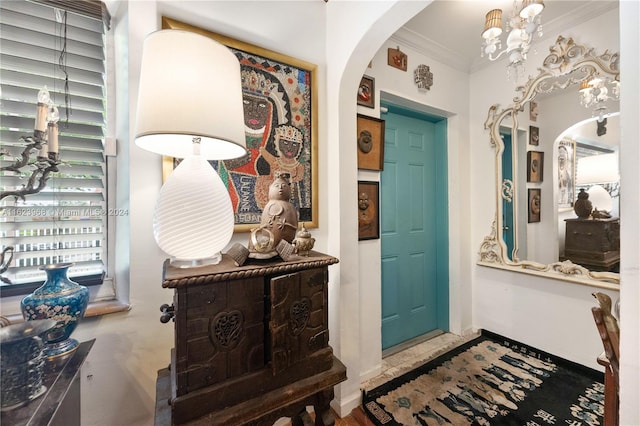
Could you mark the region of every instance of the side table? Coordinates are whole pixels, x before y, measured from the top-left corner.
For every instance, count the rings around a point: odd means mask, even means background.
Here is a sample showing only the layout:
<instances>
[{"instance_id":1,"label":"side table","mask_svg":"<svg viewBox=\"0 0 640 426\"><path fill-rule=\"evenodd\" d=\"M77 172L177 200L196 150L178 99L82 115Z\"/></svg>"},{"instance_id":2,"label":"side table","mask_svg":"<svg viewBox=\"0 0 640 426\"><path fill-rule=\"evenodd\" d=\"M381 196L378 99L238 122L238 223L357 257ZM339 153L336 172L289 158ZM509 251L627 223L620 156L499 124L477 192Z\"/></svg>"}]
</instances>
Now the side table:
<instances>
[{"instance_id":1,"label":"side table","mask_svg":"<svg viewBox=\"0 0 640 426\"><path fill-rule=\"evenodd\" d=\"M10 410L1 412L0 424L13 426L34 425L61 426L81 426L80 399L80 374L81 367L94 343L95 339L81 343L76 350L65 359L46 361L44 371L43 383L46 387L46 393L20 407Z\"/></svg>"}]
</instances>

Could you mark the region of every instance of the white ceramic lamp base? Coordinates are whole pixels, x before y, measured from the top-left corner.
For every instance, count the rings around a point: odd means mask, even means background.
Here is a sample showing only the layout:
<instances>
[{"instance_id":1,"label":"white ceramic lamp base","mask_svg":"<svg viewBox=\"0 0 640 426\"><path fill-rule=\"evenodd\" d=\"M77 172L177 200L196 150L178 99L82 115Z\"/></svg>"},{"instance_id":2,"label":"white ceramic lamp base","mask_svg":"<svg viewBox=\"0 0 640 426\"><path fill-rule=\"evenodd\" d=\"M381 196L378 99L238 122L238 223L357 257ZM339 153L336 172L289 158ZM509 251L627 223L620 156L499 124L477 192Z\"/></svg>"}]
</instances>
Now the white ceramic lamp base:
<instances>
[{"instance_id":1,"label":"white ceramic lamp base","mask_svg":"<svg viewBox=\"0 0 640 426\"><path fill-rule=\"evenodd\" d=\"M167 179L160 192L155 209L153 226L155 239L160 248L171 257L171 263L176 266L187 267L218 263L221 258L221 252L231 240L234 228L234 216L230 199L226 187L211 165L200 155L194 154L184 159Z\"/></svg>"}]
</instances>

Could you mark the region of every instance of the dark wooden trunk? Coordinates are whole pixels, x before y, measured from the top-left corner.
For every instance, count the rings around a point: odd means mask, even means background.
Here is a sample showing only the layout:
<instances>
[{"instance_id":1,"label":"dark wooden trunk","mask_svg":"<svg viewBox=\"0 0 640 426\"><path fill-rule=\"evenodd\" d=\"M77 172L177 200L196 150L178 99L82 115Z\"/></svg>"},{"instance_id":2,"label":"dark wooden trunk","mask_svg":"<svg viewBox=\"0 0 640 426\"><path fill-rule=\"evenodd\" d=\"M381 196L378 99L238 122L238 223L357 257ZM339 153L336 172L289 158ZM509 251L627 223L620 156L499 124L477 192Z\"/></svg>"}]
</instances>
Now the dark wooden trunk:
<instances>
[{"instance_id":1,"label":"dark wooden trunk","mask_svg":"<svg viewBox=\"0 0 640 426\"><path fill-rule=\"evenodd\" d=\"M326 408L333 397L333 386L346 378L344 366L334 356L328 342L328 266L338 262L337 258L313 252L307 257L296 256L288 261L275 260L265 261L253 260L238 268L226 254L218 265L180 269L165 263L163 287L174 289L175 344L170 372L171 394L171 424L183 424L205 418L223 417L227 419L242 418L234 409L247 410L247 403L259 414L261 405L272 417L275 408L261 401L267 395L280 404L280 411L287 412L286 407L302 400L315 401ZM293 399L276 397L279 392L296 394ZM317 383L307 381L314 376Z\"/></svg>"}]
</instances>

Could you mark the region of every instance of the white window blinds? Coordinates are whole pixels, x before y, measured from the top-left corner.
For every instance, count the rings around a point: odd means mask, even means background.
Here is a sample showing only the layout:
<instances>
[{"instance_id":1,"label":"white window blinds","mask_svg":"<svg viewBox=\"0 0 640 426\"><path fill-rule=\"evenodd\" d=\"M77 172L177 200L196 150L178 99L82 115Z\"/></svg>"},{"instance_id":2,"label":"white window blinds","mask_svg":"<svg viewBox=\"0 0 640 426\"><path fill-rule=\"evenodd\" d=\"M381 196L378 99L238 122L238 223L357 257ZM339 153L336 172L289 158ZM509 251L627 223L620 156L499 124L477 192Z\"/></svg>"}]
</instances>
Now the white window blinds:
<instances>
[{"instance_id":1,"label":"white window blinds","mask_svg":"<svg viewBox=\"0 0 640 426\"><path fill-rule=\"evenodd\" d=\"M59 152L62 163L39 193L27 195L24 201L11 196L0 199L0 248L14 247L13 261L2 275L2 293L26 283L41 284L46 275L38 267L51 263L74 262L69 274L75 281L85 284L101 283L105 268L107 226L106 181L104 147L106 126L105 45L104 25L102 19L76 14L44 4L22 1L0 1L0 151L0 168L14 163L24 149L26 143L19 138L33 134L38 92L46 86L54 103L59 109ZM8 170L0 171L0 191L20 190L27 181L33 168L26 166L18 173ZM30 161L35 161L37 153L33 153Z\"/></svg>"}]
</instances>

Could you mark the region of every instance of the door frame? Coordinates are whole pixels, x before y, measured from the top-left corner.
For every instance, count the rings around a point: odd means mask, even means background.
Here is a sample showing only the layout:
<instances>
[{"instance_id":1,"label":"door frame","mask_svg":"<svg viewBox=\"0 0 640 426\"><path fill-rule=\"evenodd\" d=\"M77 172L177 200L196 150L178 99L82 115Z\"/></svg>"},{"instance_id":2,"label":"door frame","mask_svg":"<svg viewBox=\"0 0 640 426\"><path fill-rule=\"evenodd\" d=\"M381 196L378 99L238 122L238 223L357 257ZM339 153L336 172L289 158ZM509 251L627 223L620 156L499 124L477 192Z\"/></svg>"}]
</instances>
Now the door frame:
<instances>
[{"instance_id":1,"label":"door frame","mask_svg":"<svg viewBox=\"0 0 640 426\"><path fill-rule=\"evenodd\" d=\"M412 342L416 344L427 339L439 330L446 332L450 332L450 317L451 313L450 298L450 241L449 218L449 176L448 119L446 114L432 113L416 109L412 101L403 102L389 98L385 93L381 92L380 108L382 120L387 112L433 123L435 127L435 137L439 144L437 153L439 162L445 169L442 173L438 174L436 187L444 187L444 196L438 196L438 202L445 205L445 209L438 209L436 220L438 227L443 227L446 231L438 237L446 237L447 249L443 255L444 260L436 264L438 278L436 292L436 304L438 308L436 319L436 329L383 350L385 354L395 352L397 347L404 347ZM380 192L380 203L383 203L383 196ZM379 288L382 292L382 276ZM382 320L382 310L379 316Z\"/></svg>"}]
</instances>

